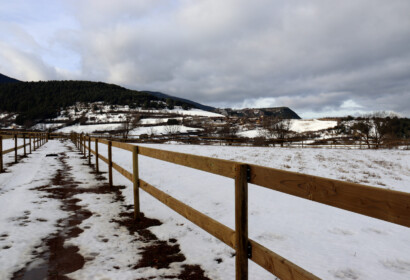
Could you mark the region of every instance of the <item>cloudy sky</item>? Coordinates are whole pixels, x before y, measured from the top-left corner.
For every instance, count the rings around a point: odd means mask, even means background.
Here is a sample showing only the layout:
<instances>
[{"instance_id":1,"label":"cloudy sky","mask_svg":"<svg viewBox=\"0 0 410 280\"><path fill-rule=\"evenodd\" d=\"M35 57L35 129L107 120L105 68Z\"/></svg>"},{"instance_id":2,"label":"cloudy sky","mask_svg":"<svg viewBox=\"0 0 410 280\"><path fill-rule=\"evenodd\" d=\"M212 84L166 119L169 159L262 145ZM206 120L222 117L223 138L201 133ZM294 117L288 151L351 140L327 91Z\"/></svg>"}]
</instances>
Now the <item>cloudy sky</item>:
<instances>
[{"instance_id":1,"label":"cloudy sky","mask_svg":"<svg viewBox=\"0 0 410 280\"><path fill-rule=\"evenodd\" d=\"M351 0L339 1L317 0L179 0L49 0L0 0L0 73L25 81L75 79L99 81L114 83L133 89L159 91L218 107L255 107L288 106L304 117L342 115L384 110L397 112L410 118L410 0Z\"/></svg>"}]
</instances>

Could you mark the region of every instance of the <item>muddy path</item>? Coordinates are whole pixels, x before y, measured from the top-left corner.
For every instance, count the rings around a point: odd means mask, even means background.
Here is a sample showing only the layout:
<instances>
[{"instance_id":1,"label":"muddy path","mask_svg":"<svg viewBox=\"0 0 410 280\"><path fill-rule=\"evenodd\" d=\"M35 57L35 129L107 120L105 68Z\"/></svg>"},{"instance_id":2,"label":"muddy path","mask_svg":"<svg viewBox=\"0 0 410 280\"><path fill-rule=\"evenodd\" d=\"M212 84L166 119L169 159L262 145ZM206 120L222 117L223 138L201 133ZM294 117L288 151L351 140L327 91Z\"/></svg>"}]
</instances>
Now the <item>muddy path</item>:
<instances>
[{"instance_id":1,"label":"muddy path","mask_svg":"<svg viewBox=\"0 0 410 280\"><path fill-rule=\"evenodd\" d=\"M131 267L135 270L135 279L143 280L148 279L208 279L199 265L187 265L183 263L186 259L175 239L159 240L148 228L161 225L159 220L148 218L142 212L142 217L137 223L133 219L133 205L126 205L121 191L125 186L114 186L110 188L103 173L96 173L92 165L88 168L87 157L83 157L84 172L92 173L96 183L96 187L81 188L81 182L77 182L72 173L72 169L67 160L70 155L82 155L81 153L75 152L73 146L66 142L67 151L55 155L61 165L49 184L33 189L42 193L44 199L55 199L62 202L61 209L67 213L67 218L57 220L57 232L43 239L41 243L32 253L36 260L26 264L25 268L14 273L12 279L70 279L67 274L81 269L89 260L80 254L80 247L71 244L67 245L66 241L77 237L88 229L79 227L83 222L93 215L98 215L98 213L93 213L79 203L81 201L78 197L82 194L109 195L113 196L113 202L118 204L122 211L119 217L108 221L125 227L135 242L144 244L139 253L142 258ZM162 273L160 277L138 278L138 269L151 268L161 269L168 268L172 265L178 264L180 268L178 274L172 273L166 275ZM120 268L113 266L114 270ZM103 242L109 242L108 238ZM126 243L120 246L127 246Z\"/></svg>"}]
</instances>

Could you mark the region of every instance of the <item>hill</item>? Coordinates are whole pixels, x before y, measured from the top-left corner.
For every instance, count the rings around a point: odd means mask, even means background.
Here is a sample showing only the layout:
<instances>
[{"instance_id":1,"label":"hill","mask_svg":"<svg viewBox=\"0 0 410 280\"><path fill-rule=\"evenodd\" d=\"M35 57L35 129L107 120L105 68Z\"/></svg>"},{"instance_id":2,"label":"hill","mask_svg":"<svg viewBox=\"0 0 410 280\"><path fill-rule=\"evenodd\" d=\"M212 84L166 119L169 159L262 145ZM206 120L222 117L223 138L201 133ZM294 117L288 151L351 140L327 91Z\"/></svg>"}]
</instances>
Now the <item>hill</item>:
<instances>
[{"instance_id":1,"label":"hill","mask_svg":"<svg viewBox=\"0 0 410 280\"><path fill-rule=\"evenodd\" d=\"M211 112L215 111L216 108L198 103L190 100L173 96L159 92L143 91L144 92L148 93L157 97L160 98L168 99L169 98L183 102L190 104L194 107L205 111L209 111Z\"/></svg>"},{"instance_id":2,"label":"hill","mask_svg":"<svg viewBox=\"0 0 410 280\"><path fill-rule=\"evenodd\" d=\"M0 73L0 84L11 83L16 83L20 82L19 80L12 78L9 77Z\"/></svg>"},{"instance_id":3,"label":"hill","mask_svg":"<svg viewBox=\"0 0 410 280\"><path fill-rule=\"evenodd\" d=\"M90 103L100 101L112 105L128 105L131 107L137 107L157 109L165 108L167 106L172 108L175 105L190 108L195 106L179 100L165 100L155 96L147 92L143 92L127 89L117 85L99 82L79 81L42 81L38 82L6 83L0 84L0 110L5 111L18 113L19 115L16 120L17 124L23 124L28 120L41 120L47 118L53 118L64 108L75 105L78 102Z\"/></svg>"},{"instance_id":4,"label":"hill","mask_svg":"<svg viewBox=\"0 0 410 280\"><path fill-rule=\"evenodd\" d=\"M222 109L216 109L216 112L227 116L240 117L245 117L249 118L265 116L274 117L280 117L286 119L302 119L294 111L287 107L274 107L272 108L256 108L234 109L228 109L230 108Z\"/></svg>"}]
</instances>

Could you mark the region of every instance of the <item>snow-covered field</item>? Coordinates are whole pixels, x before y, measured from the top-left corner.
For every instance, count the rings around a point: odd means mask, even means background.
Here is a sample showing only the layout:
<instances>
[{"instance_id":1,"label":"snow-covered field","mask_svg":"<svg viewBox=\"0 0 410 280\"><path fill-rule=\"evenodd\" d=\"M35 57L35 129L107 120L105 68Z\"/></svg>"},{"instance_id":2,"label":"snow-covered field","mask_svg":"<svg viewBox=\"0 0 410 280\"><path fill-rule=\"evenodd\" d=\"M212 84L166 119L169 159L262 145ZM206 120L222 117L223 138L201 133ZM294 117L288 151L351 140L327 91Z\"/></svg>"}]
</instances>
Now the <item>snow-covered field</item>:
<instances>
[{"instance_id":1,"label":"snow-covered field","mask_svg":"<svg viewBox=\"0 0 410 280\"><path fill-rule=\"evenodd\" d=\"M307 120L297 119L293 119L290 123L290 130L294 132L299 133L314 131L318 131L326 129L335 127L338 123L335 121L328 121L313 119ZM243 137L253 138L262 136L266 135L265 131L266 130L262 128L252 129L253 130L242 131L237 133L238 136ZM322 135L322 138L326 138L326 135Z\"/></svg>"},{"instance_id":2,"label":"snow-covered field","mask_svg":"<svg viewBox=\"0 0 410 280\"><path fill-rule=\"evenodd\" d=\"M291 130L298 133L310 131L317 131L321 130L335 127L337 125L337 121L327 121L321 120L314 119L310 120L293 120L291 121L290 130Z\"/></svg>"},{"instance_id":3,"label":"snow-covered field","mask_svg":"<svg viewBox=\"0 0 410 280\"><path fill-rule=\"evenodd\" d=\"M2 142L3 148L3 150L8 150L6 149L14 148L15 146L15 140L11 138L7 138L9 139L3 139L3 144ZM24 140L22 138L18 138L17 141L17 146L19 146L23 145ZM29 139L26 139L26 144L29 143ZM20 148L19 152L19 154L21 150L22 151ZM28 150L28 145L27 148Z\"/></svg>"},{"instance_id":4,"label":"snow-covered field","mask_svg":"<svg viewBox=\"0 0 410 280\"><path fill-rule=\"evenodd\" d=\"M249 194L249 231L250 237L309 271L324 279L410 279L410 229L400 226L283 194L256 186L250 185ZM240 161L342 180L347 180L385 188L410 192L410 153L405 151L382 150L378 151L354 151L346 150L225 147L174 145L148 145L157 148ZM140 156L140 178L158 187L178 199L230 227L234 229L234 184L233 180L184 167ZM234 261L231 257L232 251L225 245L163 206L147 195L143 194L141 200L143 212L149 213L165 221L164 225L155 229L155 233L162 237L171 235L180 241L182 249L189 258L201 264L211 277L217 279L234 279ZM256 265L252 264L250 270L250 279L275 279ZM130 154L119 150L115 152L114 160L131 170ZM216 257L224 260L219 264L214 261Z\"/></svg>"},{"instance_id":5,"label":"snow-covered field","mask_svg":"<svg viewBox=\"0 0 410 280\"><path fill-rule=\"evenodd\" d=\"M305 269L324 279L410 279L410 229L287 195L250 184L249 189L249 236L253 239ZM399 150L359 150L304 149L171 145L143 145L151 147L250 163L342 180L346 180L410 193L410 152ZM36 193L27 194L30 187L47 183L42 177L54 175L51 169L42 170L37 167L52 163L57 166L52 159L44 158L45 154L62 150L57 141L51 141L22 162L10 168L10 173L0 174L0 236L4 233L8 235L5 240L0 240L0 263L2 275L9 275L30 257L30 251L42 236L53 230L53 222L58 216L63 217L64 213L58 211L58 204L47 201L40 205L29 203L39 200ZM93 275L94 279L130 279L152 276L153 271L131 272L127 267L128 263L139 258L137 244L130 246L130 239L122 234L124 230L103 221L117 215L119 210L113 205L109 206L109 197L102 196L100 200L82 193L81 204L102 215L85 221L89 230L69 242L80 247L80 252L87 256L98 256L82 269L67 276L78 279L85 279ZM234 180L220 176L141 156L139 160L140 177L144 180L200 211L234 229ZM234 279L234 263L233 250L171 210L141 190L141 209L147 216L161 220L163 225L150 228L161 239L175 238L187 258L186 263L200 264L210 279ZM33 236L21 233L11 218L23 215L25 210L47 218L48 222L41 231L37 227L39 223L30 223L23 229L33 231ZM69 161L74 167L72 173L77 181L82 182L86 186L98 184L86 171L79 156L71 155ZM128 170L132 170L131 153L113 147L113 160ZM114 184L128 186L123 191L128 204L132 204L132 184L118 173L114 171ZM250 279L276 279L270 273L250 262ZM104 232L110 243L99 242L98 232ZM99 151L107 157L107 146L100 144ZM5 250L1 249L12 241L20 244ZM24 206L22 200L10 208L11 202L26 196ZM108 271L114 262L120 265L121 269ZM100 161L100 170L107 170L106 165ZM114 260L103 257L112 253ZM28 174L21 178L16 174ZM45 208L52 210L46 214Z\"/></svg>"},{"instance_id":6,"label":"snow-covered field","mask_svg":"<svg viewBox=\"0 0 410 280\"><path fill-rule=\"evenodd\" d=\"M100 131L113 130L118 129L122 127L122 124L115 123L113 124L106 124L86 125L78 125L68 126L57 130L56 132L67 133L75 132L78 133L92 133L96 131Z\"/></svg>"},{"instance_id":7,"label":"snow-covered field","mask_svg":"<svg viewBox=\"0 0 410 280\"><path fill-rule=\"evenodd\" d=\"M158 125L160 126L144 127L138 127L130 131L130 135L136 135L147 134L149 135L154 134L152 135L170 134L179 133L194 132L202 130L203 129L189 127L182 125Z\"/></svg>"}]
</instances>

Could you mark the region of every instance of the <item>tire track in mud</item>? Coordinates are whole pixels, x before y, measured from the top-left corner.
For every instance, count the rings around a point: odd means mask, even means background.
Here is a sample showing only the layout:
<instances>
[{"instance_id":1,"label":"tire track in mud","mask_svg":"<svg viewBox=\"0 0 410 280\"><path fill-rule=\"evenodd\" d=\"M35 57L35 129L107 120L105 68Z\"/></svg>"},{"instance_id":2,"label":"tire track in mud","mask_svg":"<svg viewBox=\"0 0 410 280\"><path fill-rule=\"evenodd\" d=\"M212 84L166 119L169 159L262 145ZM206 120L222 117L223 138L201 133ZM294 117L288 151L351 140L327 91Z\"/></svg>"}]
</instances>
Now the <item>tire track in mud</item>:
<instances>
[{"instance_id":1,"label":"tire track in mud","mask_svg":"<svg viewBox=\"0 0 410 280\"><path fill-rule=\"evenodd\" d=\"M81 223L93 215L86 207L79 205L80 199L73 196L89 192L96 195L109 194L114 196L113 203L118 203L123 210L117 219L112 219L110 223L116 223L127 228L129 234L133 236L134 241L146 244L141 248L141 259L131 268L136 270L149 267L158 269L169 268L171 264L176 263L180 264L180 274L160 272L158 276L143 278L137 278L138 280L155 279L186 279L209 280L199 265L192 265L182 264L186 259L175 239L159 240L148 228L152 226L158 226L162 224L159 220L147 218L142 212L141 218L137 223L133 219L133 205L125 205L125 199L120 191L126 186L114 186L110 188L107 183L90 188L80 188L81 183L74 180L72 173L72 168L67 162L67 151L55 155L61 164L50 184L32 189L46 194L41 198L61 200L62 204L61 209L67 213L68 217L57 221L57 232L43 239L41 243L32 253L36 260L26 264L25 268L14 273L12 279L24 280L29 279L72 279L65 275L78 270L83 267L87 260L79 252L79 247L72 245L64 245L67 240L78 237L84 230L79 227ZM93 172L92 165L90 171L97 181L107 180L101 173ZM66 145L68 152L75 152L71 145ZM81 159L87 159L84 155Z\"/></svg>"}]
</instances>

